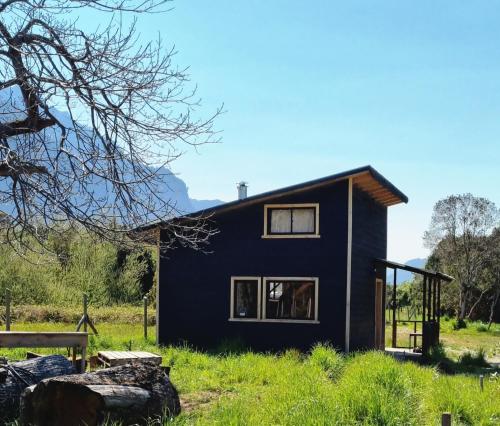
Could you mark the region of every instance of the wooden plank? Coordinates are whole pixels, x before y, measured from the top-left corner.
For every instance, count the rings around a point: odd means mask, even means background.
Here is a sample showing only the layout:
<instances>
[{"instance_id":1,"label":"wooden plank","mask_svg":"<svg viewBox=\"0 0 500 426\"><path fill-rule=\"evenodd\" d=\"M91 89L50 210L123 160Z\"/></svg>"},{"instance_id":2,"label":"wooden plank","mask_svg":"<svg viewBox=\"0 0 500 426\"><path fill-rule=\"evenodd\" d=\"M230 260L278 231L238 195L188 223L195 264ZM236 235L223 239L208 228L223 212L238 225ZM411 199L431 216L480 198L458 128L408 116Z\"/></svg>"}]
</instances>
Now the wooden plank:
<instances>
[{"instance_id":1,"label":"wooden plank","mask_svg":"<svg viewBox=\"0 0 500 426\"><path fill-rule=\"evenodd\" d=\"M111 366L115 366L122 365L133 362L137 362L146 361L153 362L158 365L160 365L162 361L162 357L158 355L149 352L139 351L99 351L98 354L98 358L106 365Z\"/></svg>"},{"instance_id":2,"label":"wooden plank","mask_svg":"<svg viewBox=\"0 0 500 426\"><path fill-rule=\"evenodd\" d=\"M135 357L132 357L130 351L119 351L118 355L117 353L117 358L120 359L130 359Z\"/></svg>"},{"instance_id":3,"label":"wooden plank","mask_svg":"<svg viewBox=\"0 0 500 426\"><path fill-rule=\"evenodd\" d=\"M108 359L114 359L115 357L114 352L112 351L99 351L98 354L99 355Z\"/></svg>"},{"instance_id":4,"label":"wooden plank","mask_svg":"<svg viewBox=\"0 0 500 426\"><path fill-rule=\"evenodd\" d=\"M151 353L145 352L139 352L138 354L140 359L146 360L152 362L153 362L158 365L160 365L162 361L162 357L159 355Z\"/></svg>"},{"instance_id":5,"label":"wooden plank","mask_svg":"<svg viewBox=\"0 0 500 426\"><path fill-rule=\"evenodd\" d=\"M382 202L384 202L389 201L393 199L396 199L393 194L392 194L388 192L385 193L377 194L372 198L374 198Z\"/></svg>"},{"instance_id":6,"label":"wooden plank","mask_svg":"<svg viewBox=\"0 0 500 426\"><path fill-rule=\"evenodd\" d=\"M383 205L387 206L400 203L401 201L398 197L393 194L389 189L382 185L377 181L371 178L366 179L355 179L354 182L356 187L367 193L374 199Z\"/></svg>"},{"instance_id":7,"label":"wooden plank","mask_svg":"<svg viewBox=\"0 0 500 426\"><path fill-rule=\"evenodd\" d=\"M377 196L381 194L388 195L388 194L392 195L392 193L385 188L383 187L377 186L375 187L370 187L369 189L370 195L375 196Z\"/></svg>"},{"instance_id":8,"label":"wooden plank","mask_svg":"<svg viewBox=\"0 0 500 426\"><path fill-rule=\"evenodd\" d=\"M384 187L377 182L369 182L365 183L358 183L357 185L361 187L363 189L367 191L372 191L381 190L388 191L387 188Z\"/></svg>"},{"instance_id":9,"label":"wooden plank","mask_svg":"<svg viewBox=\"0 0 500 426\"><path fill-rule=\"evenodd\" d=\"M137 356L142 358L147 357L159 357L161 356L153 353L141 351L136 351L133 353L137 355Z\"/></svg>"},{"instance_id":10,"label":"wooden plank","mask_svg":"<svg viewBox=\"0 0 500 426\"><path fill-rule=\"evenodd\" d=\"M0 347L12 348L35 347L71 347L76 346L87 347L88 333L60 332L0 332Z\"/></svg>"}]
</instances>

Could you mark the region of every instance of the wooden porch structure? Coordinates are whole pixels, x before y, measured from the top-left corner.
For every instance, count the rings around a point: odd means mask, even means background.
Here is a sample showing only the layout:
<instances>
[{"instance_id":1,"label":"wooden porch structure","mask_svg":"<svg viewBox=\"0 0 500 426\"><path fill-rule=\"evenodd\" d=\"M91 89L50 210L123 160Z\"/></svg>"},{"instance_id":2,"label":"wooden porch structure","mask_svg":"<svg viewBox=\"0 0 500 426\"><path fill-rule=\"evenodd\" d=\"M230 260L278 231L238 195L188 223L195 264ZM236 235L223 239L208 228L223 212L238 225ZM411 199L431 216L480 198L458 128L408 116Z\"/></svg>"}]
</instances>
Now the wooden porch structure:
<instances>
[{"instance_id":1,"label":"wooden porch structure","mask_svg":"<svg viewBox=\"0 0 500 426\"><path fill-rule=\"evenodd\" d=\"M440 295L442 282L450 282L454 278L439 272L431 271L378 258L375 262L376 276L384 276L384 296L386 293L387 285L385 277L385 272L387 268L392 269L393 273L392 294L390 306L392 310L392 348L402 348L415 350L417 346L417 339L420 337L422 341L422 352L427 354L431 347L439 343L439 329L441 312ZM405 270L419 275L423 277L422 293L422 314L421 319L409 320L396 320L397 302L396 298L397 286L397 270ZM408 346L397 346L397 326L400 321L413 323L413 332L410 332ZM417 332L417 323L422 323L421 332ZM385 324L385 308L383 311L384 319L383 324Z\"/></svg>"}]
</instances>

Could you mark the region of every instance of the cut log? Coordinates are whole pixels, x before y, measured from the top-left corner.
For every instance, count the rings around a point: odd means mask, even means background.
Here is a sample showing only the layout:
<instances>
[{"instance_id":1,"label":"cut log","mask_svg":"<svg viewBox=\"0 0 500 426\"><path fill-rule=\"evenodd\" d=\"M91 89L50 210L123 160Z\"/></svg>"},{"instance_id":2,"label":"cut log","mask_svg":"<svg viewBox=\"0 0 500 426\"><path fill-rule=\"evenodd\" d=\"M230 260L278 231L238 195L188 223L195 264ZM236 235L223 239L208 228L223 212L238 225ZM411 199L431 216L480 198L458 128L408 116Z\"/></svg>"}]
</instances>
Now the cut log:
<instances>
[{"instance_id":1,"label":"cut log","mask_svg":"<svg viewBox=\"0 0 500 426\"><path fill-rule=\"evenodd\" d=\"M105 420L120 422L124 425L139 424L147 424L147 417L158 417L164 415L175 416L181 411L178 393L161 367L148 363L144 363L110 368L91 373L63 376L44 380L37 385L26 389L21 400L21 424L42 426L75 425L99 425Z\"/></svg>"},{"instance_id":2,"label":"cut log","mask_svg":"<svg viewBox=\"0 0 500 426\"><path fill-rule=\"evenodd\" d=\"M44 379L56 376L72 374L75 373L72 363L63 356L59 355L52 355L9 364L5 367L0 366L2 380L0 380L0 424L16 419L19 414L19 405L20 395L27 386L36 384Z\"/></svg>"}]
</instances>

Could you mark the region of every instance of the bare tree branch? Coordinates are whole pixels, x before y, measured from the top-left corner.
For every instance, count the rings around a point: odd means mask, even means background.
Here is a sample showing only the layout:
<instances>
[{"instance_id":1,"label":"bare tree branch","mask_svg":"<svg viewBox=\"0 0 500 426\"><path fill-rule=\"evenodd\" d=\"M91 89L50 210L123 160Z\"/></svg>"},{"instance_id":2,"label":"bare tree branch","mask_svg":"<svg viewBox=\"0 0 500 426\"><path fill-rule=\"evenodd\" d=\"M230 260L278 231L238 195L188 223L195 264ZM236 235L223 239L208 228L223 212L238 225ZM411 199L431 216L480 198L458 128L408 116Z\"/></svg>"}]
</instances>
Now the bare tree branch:
<instances>
[{"instance_id":1,"label":"bare tree branch","mask_svg":"<svg viewBox=\"0 0 500 426\"><path fill-rule=\"evenodd\" d=\"M168 166L180 155L180 146L188 144L192 146L217 141L217 134L213 129L214 119L221 113L220 109L206 119L194 118L199 103L194 90L186 90L189 80L186 70L173 66L174 49L164 50L161 41L142 43L136 31L135 20L127 27L116 18L115 11L134 14L163 12L168 0L10 0L0 2L0 209L3 218L1 225L7 242L29 248L33 237L43 244L48 230L57 229L61 223L83 228L106 240L121 241L132 230L152 222L165 223L172 238L170 245L178 242L196 248L202 246L213 232L204 218L193 218L180 221L165 221L182 213L171 200L162 198ZM94 8L104 17L109 14L109 22L101 29L89 32L78 27L77 19L71 20L71 10Z\"/></svg>"}]
</instances>

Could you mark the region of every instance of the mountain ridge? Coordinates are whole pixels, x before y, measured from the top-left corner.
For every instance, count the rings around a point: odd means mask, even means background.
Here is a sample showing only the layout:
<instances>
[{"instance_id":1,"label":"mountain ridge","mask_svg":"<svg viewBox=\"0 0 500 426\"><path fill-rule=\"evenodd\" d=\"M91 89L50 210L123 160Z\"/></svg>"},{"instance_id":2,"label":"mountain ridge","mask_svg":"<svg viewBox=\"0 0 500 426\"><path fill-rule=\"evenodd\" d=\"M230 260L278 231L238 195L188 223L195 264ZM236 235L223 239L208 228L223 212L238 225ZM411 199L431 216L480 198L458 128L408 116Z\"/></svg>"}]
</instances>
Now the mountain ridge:
<instances>
[{"instance_id":1,"label":"mountain ridge","mask_svg":"<svg viewBox=\"0 0 500 426\"><path fill-rule=\"evenodd\" d=\"M398 270L396 277L396 284L400 284L404 282L412 280L414 274L411 272L403 270ZM414 258L403 263L408 266L412 266L418 268L424 268L428 258ZM393 284L394 271L391 269L387 271L387 284Z\"/></svg>"}]
</instances>

